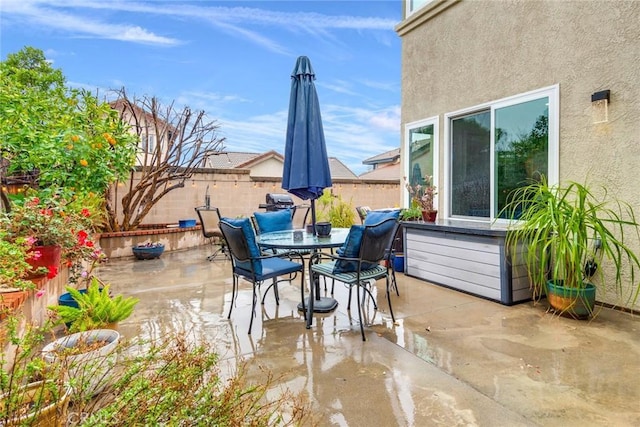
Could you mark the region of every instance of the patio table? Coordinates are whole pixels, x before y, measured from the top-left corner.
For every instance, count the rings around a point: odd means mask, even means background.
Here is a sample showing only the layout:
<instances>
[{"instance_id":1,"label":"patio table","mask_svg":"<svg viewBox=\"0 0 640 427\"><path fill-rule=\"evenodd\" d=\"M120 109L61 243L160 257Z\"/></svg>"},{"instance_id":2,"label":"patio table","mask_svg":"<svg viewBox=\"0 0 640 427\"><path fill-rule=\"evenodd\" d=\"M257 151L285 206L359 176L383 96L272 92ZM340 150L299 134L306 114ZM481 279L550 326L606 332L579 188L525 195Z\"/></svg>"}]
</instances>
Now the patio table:
<instances>
[{"instance_id":1,"label":"patio table","mask_svg":"<svg viewBox=\"0 0 640 427\"><path fill-rule=\"evenodd\" d=\"M326 237L320 237L302 230L288 230L263 233L256 236L258 245L262 248L269 249L308 250L319 251L323 249L329 249L341 247L345 242L350 230L349 228L332 228L330 235ZM314 287L315 289L315 299L313 305L313 311L323 313L331 312L337 307L338 303L334 298L320 296L319 284L317 281L311 285L311 297L314 297ZM307 310L307 327L309 327L312 314L309 309L310 304L307 303L305 308L302 302L298 305L298 310ZM294 239L294 233L303 235L301 239ZM308 263L312 263L312 256Z\"/></svg>"}]
</instances>

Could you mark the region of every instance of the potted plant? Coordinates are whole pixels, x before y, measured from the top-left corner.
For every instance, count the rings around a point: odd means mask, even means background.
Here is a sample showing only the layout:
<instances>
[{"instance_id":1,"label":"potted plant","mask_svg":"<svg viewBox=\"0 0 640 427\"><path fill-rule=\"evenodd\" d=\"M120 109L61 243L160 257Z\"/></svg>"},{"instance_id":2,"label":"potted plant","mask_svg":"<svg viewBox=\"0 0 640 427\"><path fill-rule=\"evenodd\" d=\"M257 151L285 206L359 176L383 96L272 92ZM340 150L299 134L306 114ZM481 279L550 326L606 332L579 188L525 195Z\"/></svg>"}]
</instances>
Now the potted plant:
<instances>
[{"instance_id":1,"label":"potted plant","mask_svg":"<svg viewBox=\"0 0 640 427\"><path fill-rule=\"evenodd\" d=\"M31 246L26 238L21 238L17 239L13 242L5 240L6 233L0 230L0 273L0 319L19 308L26 299L28 295L28 291L35 287L33 282L26 279L31 267L27 262L28 252Z\"/></svg>"},{"instance_id":2,"label":"potted plant","mask_svg":"<svg viewBox=\"0 0 640 427\"><path fill-rule=\"evenodd\" d=\"M137 260L148 260L158 258L161 256L165 249L164 244L160 243L148 242L144 243L138 244L132 247L132 252Z\"/></svg>"},{"instance_id":3,"label":"potted plant","mask_svg":"<svg viewBox=\"0 0 640 427\"><path fill-rule=\"evenodd\" d=\"M65 260L74 261L93 248L93 242L88 238L93 226L92 213L86 208L82 208L71 201L73 196L69 194L64 195L59 192L53 194L49 191L34 192L30 190L23 199L17 199L13 201L10 212L3 212L0 216L0 224L6 232L6 240L13 241L22 238L28 238L32 244L31 255L26 259L32 266L34 275L38 268L47 268L50 275L55 276L60 265L63 255Z\"/></svg>"},{"instance_id":4,"label":"potted plant","mask_svg":"<svg viewBox=\"0 0 640 427\"><path fill-rule=\"evenodd\" d=\"M410 208L403 208L400 212L400 217L399 215L400 220L405 221L416 221L422 219L422 209L417 203L412 200Z\"/></svg>"},{"instance_id":5,"label":"potted plant","mask_svg":"<svg viewBox=\"0 0 640 427\"><path fill-rule=\"evenodd\" d=\"M45 361L50 364L59 364L65 375L65 380L69 383L72 390L72 398L73 402L87 401L97 394L101 392L110 381L112 376L112 370L117 360L116 348L120 339L120 334L112 329L94 329L89 331L79 332L58 339L48 344L43 348L42 353Z\"/></svg>"},{"instance_id":6,"label":"potted plant","mask_svg":"<svg viewBox=\"0 0 640 427\"><path fill-rule=\"evenodd\" d=\"M98 278L93 277L85 293L67 285L66 289L78 306L71 306L61 305L47 307L56 314L60 322L66 324L70 332L77 332L102 328L113 328L118 322L127 318L132 314L133 310L139 299L132 297L126 298L122 295L110 296L110 284L103 285Z\"/></svg>"},{"instance_id":7,"label":"potted plant","mask_svg":"<svg viewBox=\"0 0 640 427\"><path fill-rule=\"evenodd\" d=\"M58 365L52 365L45 368L46 364L39 352L45 333L49 330L48 326L38 327L30 324L26 325L24 332L18 332L22 323L21 317L9 316L5 323L6 341L2 341L3 350L0 355L0 425L5 426L39 425L44 426L61 426L65 420L65 416L70 397L70 390L62 379L62 373Z\"/></svg>"},{"instance_id":8,"label":"potted plant","mask_svg":"<svg viewBox=\"0 0 640 427\"><path fill-rule=\"evenodd\" d=\"M437 211L434 207L434 198L437 193L436 188L432 183L432 176L425 176L422 183L417 183L413 185L405 180L405 186L408 191L412 201L412 205L416 205L420 207L423 220L429 222L435 222Z\"/></svg>"},{"instance_id":9,"label":"potted plant","mask_svg":"<svg viewBox=\"0 0 640 427\"><path fill-rule=\"evenodd\" d=\"M339 228L349 228L356 222L356 213L352 203L344 201L340 195L334 196L330 190L326 189L318 200L318 209L316 223L322 222L326 222L330 223L332 227Z\"/></svg>"},{"instance_id":10,"label":"potted plant","mask_svg":"<svg viewBox=\"0 0 640 427\"><path fill-rule=\"evenodd\" d=\"M534 295L534 300L546 295L550 305L556 310L579 318L591 316L594 312L596 286L591 281L595 276L602 287L614 289L618 297L624 297L625 290L624 281L635 283L635 272L640 266L640 261L630 245L630 238L636 246L640 241L640 228L632 208L628 203L609 197L606 189L602 189L599 197L585 185L571 182L564 186L551 186L544 179L514 190L501 216L517 220L509 228L505 242L511 254L523 254ZM601 261L611 263L614 274L605 276L604 269L598 267ZM640 291L640 285L635 285L629 297L635 302Z\"/></svg>"}]
</instances>

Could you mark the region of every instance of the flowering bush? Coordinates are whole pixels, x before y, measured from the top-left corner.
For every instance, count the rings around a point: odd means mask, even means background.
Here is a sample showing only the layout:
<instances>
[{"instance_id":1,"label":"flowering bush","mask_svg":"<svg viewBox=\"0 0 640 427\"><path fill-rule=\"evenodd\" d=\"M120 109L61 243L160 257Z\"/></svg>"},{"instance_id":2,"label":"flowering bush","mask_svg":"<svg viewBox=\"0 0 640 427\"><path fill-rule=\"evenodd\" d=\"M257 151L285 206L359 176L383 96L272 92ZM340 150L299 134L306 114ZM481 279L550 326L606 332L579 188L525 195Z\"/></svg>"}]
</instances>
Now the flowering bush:
<instances>
[{"instance_id":1,"label":"flowering bush","mask_svg":"<svg viewBox=\"0 0 640 427\"><path fill-rule=\"evenodd\" d=\"M77 243L77 233L82 230L91 229L90 212L85 209L77 211L69 206L67 200L59 195L54 195L50 197L41 197L37 195L31 195L13 203L11 212L2 214L0 221L9 238L14 240L21 237L31 238L35 245L47 246L54 245L61 246L64 252L75 247Z\"/></svg>"},{"instance_id":2,"label":"flowering bush","mask_svg":"<svg viewBox=\"0 0 640 427\"><path fill-rule=\"evenodd\" d=\"M424 184L418 184L412 185L407 181L405 185L414 204L420 206L423 211L434 211L434 196L437 194L436 187L432 185L432 176L424 176Z\"/></svg>"},{"instance_id":3,"label":"flowering bush","mask_svg":"<svg viewBox=\"0 0 640 427\"><path fill-rule=\"evenodd\" d=\"M26 279L31 267L27 262L28 252L31 248L29 240L25 238L19 238L12 242L6 239L6 232L0 230L0 267L0 289L5 290L25 290L34 288L34 283Z\"/></svg>"}]
</instances>

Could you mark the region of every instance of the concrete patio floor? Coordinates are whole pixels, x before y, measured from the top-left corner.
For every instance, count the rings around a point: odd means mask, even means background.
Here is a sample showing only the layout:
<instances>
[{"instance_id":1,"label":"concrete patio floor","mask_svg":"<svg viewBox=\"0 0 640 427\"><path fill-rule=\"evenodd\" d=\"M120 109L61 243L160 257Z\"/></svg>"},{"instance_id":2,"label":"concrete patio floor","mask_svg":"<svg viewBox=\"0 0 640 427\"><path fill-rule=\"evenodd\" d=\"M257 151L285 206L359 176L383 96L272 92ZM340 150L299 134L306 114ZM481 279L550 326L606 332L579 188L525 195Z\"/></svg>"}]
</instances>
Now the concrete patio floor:
<instances>
[{"instance_id":1,"label":"concrete patio floor","mask_svg":"<svg viewBox=\"0 0 640 427\"><path fill-rule=\"evenodd\" d=\"M164 254L158 260L136 261L131 258L112 260L100 268L99 277L112 284L112 291L141 298L133 316L118 326L125 337L140 334L151 337L174 331L191 330L211 341L223 360L233 365L238 357L269 368L291 391L307 394L322 425L349 426L597 426L640 426L640 317L604 308L590 323L545 314L544 304L527 303L508 307L398 274L399 295L391 297L397 324L392 324L384 294L384 280L377 283L378 312L366 301L368 325L365 329L367 341L362 342L355 307L351 318L346 308L346 288L336 283L337 311L315 317L311 330L306 330L302 315L297 312L300 280L280 284L280 306L276 306L272 292L267 295L265 305L258 309L251 336L247 334L251 301L251 285L244 281L230 320L226 320L231 297L230 263L222 258L210 263L204 259L211 251L206 247Z\"/></svg>"}]
</instances>

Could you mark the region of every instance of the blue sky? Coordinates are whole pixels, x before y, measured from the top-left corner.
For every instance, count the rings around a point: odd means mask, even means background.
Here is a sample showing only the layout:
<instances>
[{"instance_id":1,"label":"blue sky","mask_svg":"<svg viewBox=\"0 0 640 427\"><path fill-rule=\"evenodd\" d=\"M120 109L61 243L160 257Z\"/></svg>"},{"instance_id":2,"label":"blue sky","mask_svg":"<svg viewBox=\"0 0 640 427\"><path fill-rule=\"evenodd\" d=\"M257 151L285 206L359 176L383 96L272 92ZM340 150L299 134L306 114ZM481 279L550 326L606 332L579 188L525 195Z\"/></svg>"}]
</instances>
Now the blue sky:
<instances>
[{"instance_id":1,"label":"blue sky","mask_svg":"<svg viewBox=\"0 0 640 427\"><path fill-rule=\"evenodd\" d=\"M272 149L283 154L284 150L291 73L298 55L308 56L316 73L316 83L323 119L328 155L339 158L358 175L368 169L361 162L367 158L398 147L400 142L400 40L393 28L400 22L402 7L401 0L375 1L125 1L62 0L56 1L2 0L0 13L1 59L27 45L43 50L54 66L62 70L71 86L108 90L124 86L130 95L148 95L206 111L209 118L218 120L229 151L262 152Z\"/></svg>"}]
</instances>

